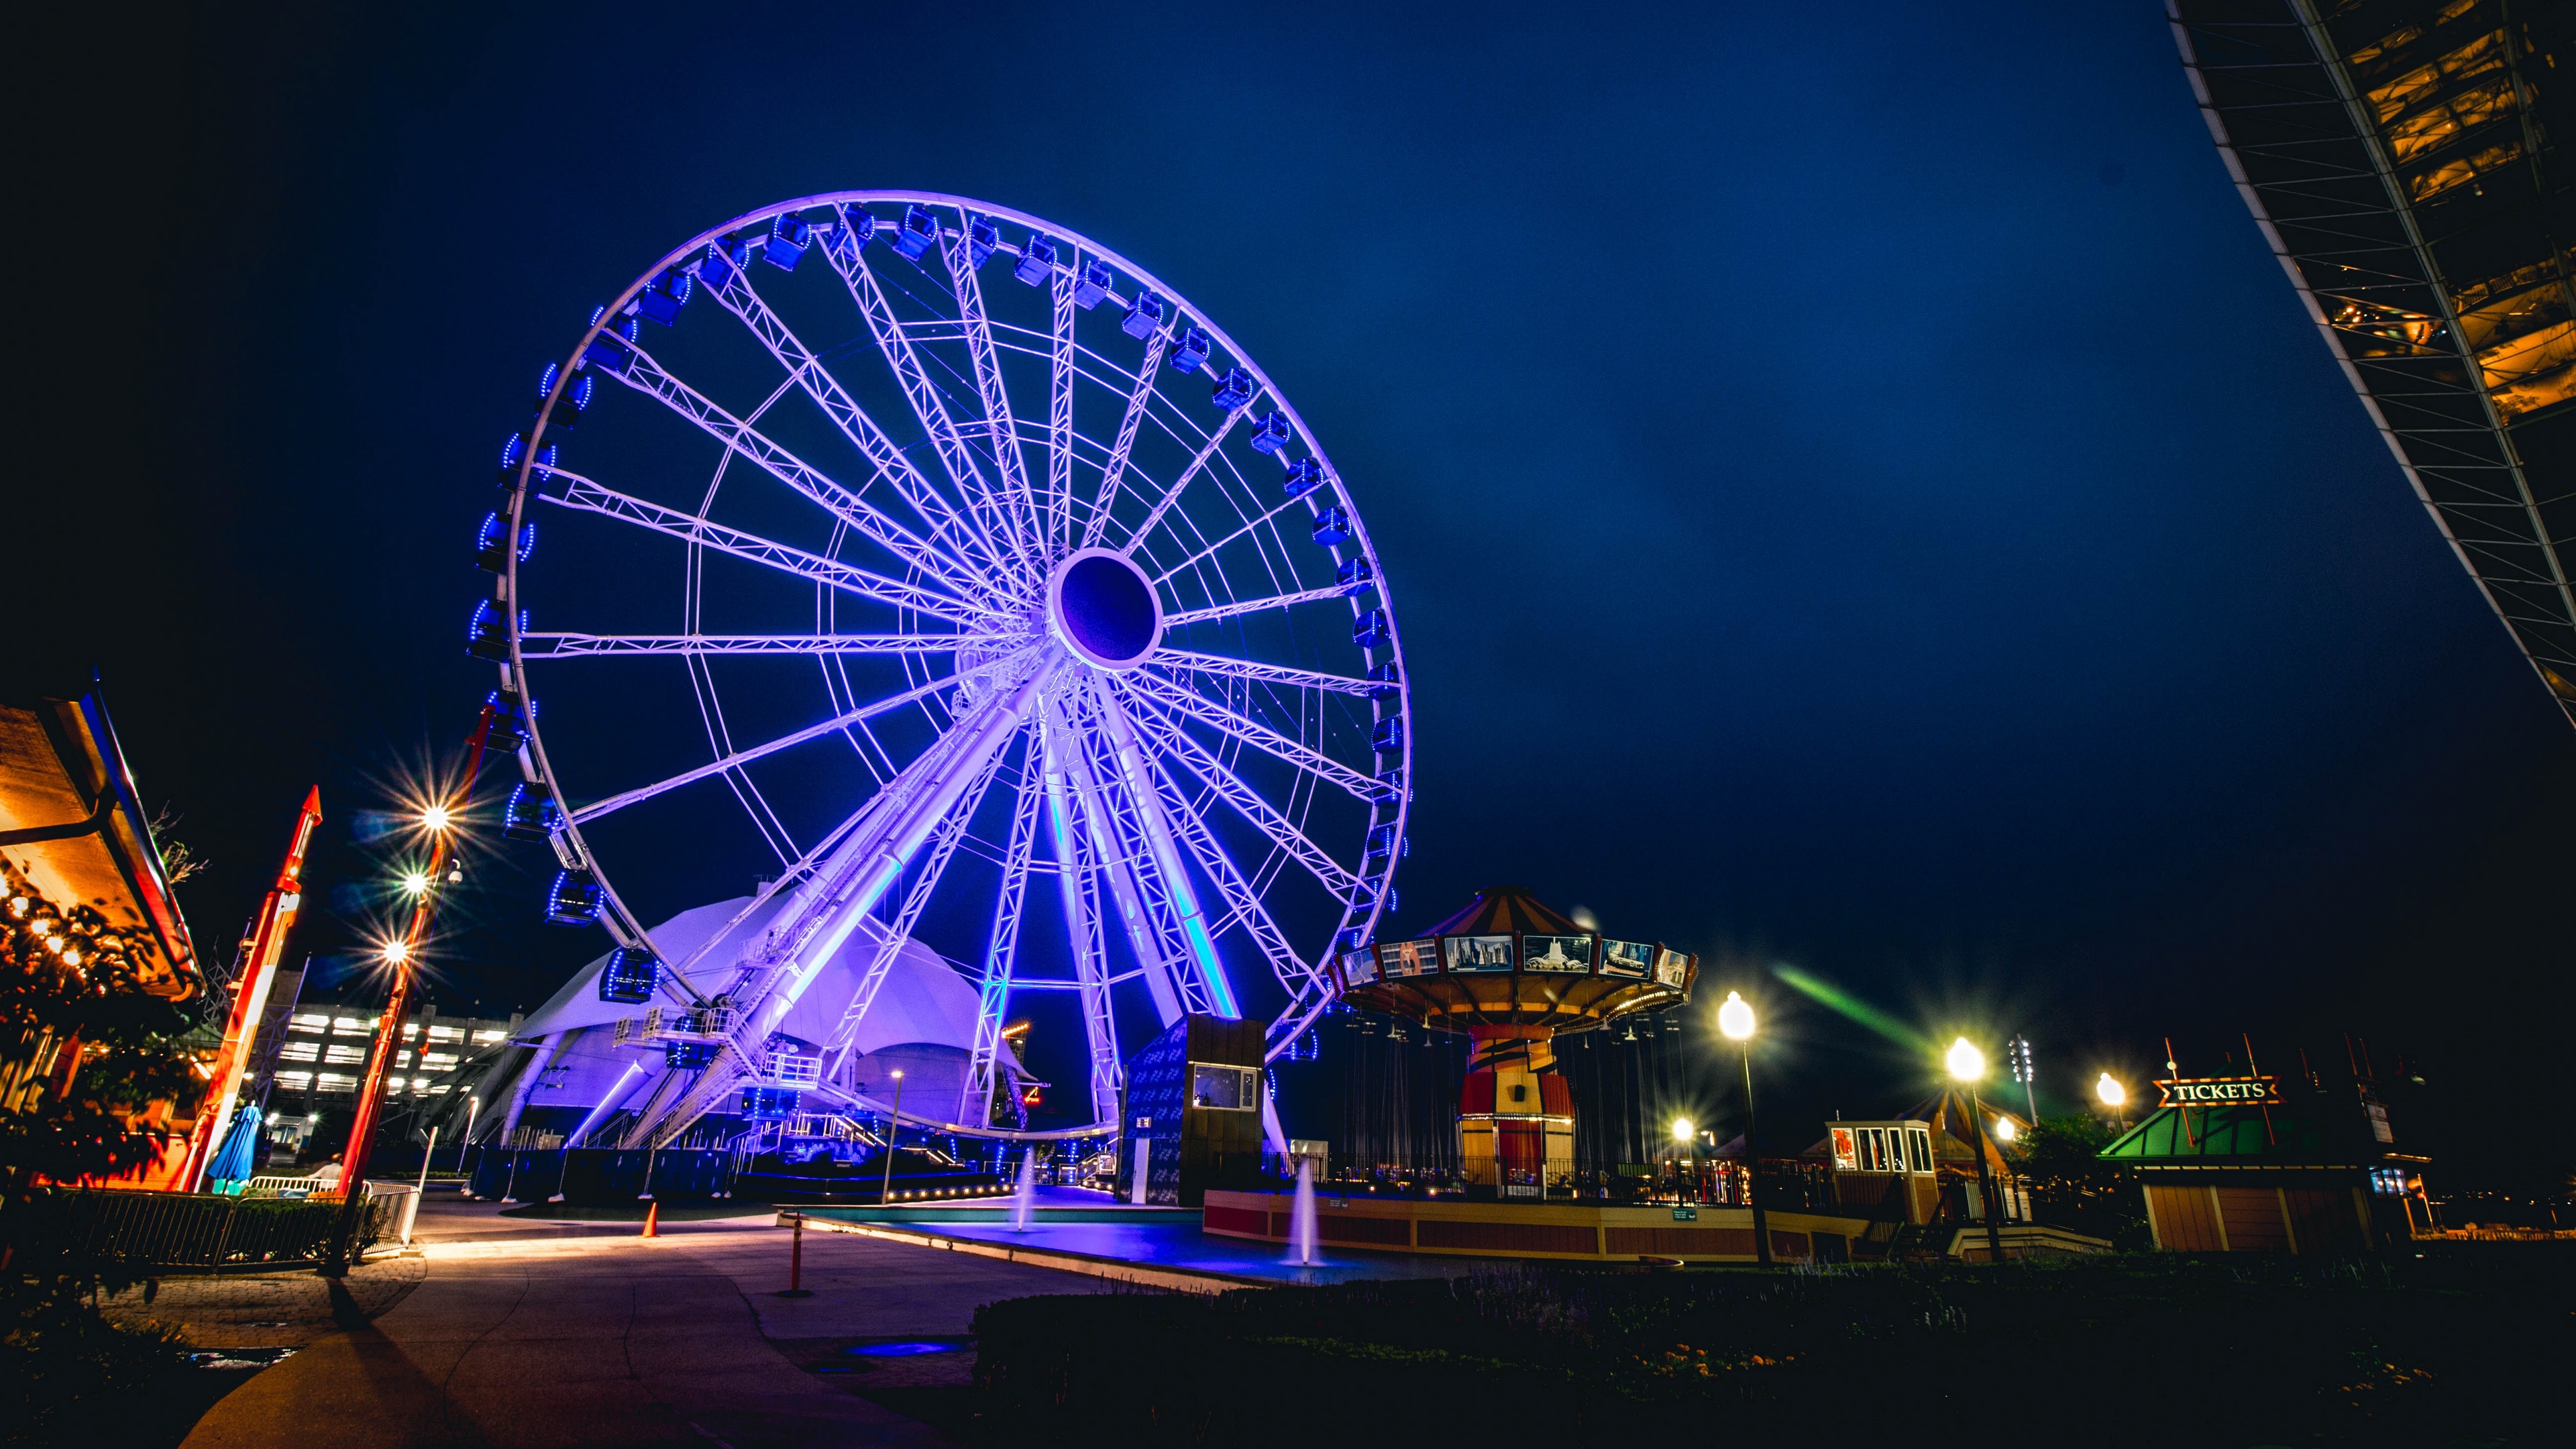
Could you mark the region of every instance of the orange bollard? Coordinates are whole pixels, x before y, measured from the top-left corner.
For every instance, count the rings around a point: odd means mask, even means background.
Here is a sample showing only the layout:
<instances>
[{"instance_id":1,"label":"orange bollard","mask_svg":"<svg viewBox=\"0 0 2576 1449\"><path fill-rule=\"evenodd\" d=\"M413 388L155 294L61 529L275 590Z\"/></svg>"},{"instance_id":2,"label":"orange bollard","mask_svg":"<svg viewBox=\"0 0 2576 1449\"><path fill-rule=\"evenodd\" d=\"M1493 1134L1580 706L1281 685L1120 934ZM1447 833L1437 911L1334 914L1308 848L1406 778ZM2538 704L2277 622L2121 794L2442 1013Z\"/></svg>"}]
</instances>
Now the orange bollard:
<instances>
[{"instance_id":1,"label":"orange bollard","mask_svg":"<svg viewBox=\"0 0 2576 1449\"><path fill-rule=\"evenodd\" d=\"M648 1205L648 1213L640 1236L646 1238L658 1238L658 1200Z\"/></svg>"},{"instance_id":2,"label":"orange bollard","mask_svg":"<svg viewBox=\"0 0 2576 1449\"><path fill-rule=\"evenodd\" d=\"M813 1296L811 1291L801 1288L801 1255L804 1224L803 1216L800 1212L794 1215L791 1251L791 1282L787 1289L780 1291L775 1295L784 1298L800 1298Z\"/></svg>"}]
</instances>

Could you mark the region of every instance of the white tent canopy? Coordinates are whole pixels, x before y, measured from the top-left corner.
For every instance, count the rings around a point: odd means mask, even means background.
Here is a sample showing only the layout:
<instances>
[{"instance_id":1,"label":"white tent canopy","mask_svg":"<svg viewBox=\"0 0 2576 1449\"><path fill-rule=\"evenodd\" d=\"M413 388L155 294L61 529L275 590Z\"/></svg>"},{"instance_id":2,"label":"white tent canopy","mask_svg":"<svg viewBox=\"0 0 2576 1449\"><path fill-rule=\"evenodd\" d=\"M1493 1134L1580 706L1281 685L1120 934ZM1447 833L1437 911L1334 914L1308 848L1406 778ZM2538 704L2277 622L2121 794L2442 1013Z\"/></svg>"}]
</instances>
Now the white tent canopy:
<instances>
[{"instance_id":1,"label":"white tent canopy","mask_svg":"<svg viewBox=\"0 0 2576 1449\"><path fill-rule=\"evenodd\" d=\"M562 1032L559 1053L532 1049L512 1074L541 1073L527 1094L528 1107L603 1107L602 1115L645 1101L654 1082L667 1073L661 1052L613 1046L615 1022L651 1008L601 1001L597 985L610 957L604 953L581 969L545 1004L522 1021L515 1039L536 1048ZM977 990L953 966L915 940L902 940L874 999L849 1038L853 1056L866 1059L899 1047L905 1056L957 1057L959 1074L944 1081L948 1100L920 1100L919 1111L938 1118L954 1115L965 1053L972 1052L978 1012ZM821 969L777 1030L817 1049L831 1044L887 934L882 922L867 918ZM755 909L723 940L688 967L690 980L707 996L732 987L742 960L761 949L770 923L787 902L784 893ZM684 911L651 929L652 940L667 962L684 963L752 901L749 896Z\"/></svg>"}]
</instances>

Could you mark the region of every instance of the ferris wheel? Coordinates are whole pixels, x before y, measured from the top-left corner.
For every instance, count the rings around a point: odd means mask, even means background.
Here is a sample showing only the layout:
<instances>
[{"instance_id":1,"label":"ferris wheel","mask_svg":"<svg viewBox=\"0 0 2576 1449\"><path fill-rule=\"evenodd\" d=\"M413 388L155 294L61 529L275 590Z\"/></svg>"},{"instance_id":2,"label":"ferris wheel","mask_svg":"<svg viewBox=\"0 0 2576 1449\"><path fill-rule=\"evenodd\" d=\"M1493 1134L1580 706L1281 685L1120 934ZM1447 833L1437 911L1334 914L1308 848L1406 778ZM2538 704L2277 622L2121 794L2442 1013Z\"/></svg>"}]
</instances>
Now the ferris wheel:
<instances>
[{"instance_id":1,"label":"ferris wheel","mask_svg":"<svg viewBox=\"0 0 2576 1449\"><path fill-rule=\"evenodd\" d=\"M1387 585L1343 478L1270 376L1213 321L1156 277L1087 238L1010 209L939 194L869 190L799 198L740 216L671 250L594 317L565 360L543 369L532 421L503 444L499 500L477 543L494 586L469 623L469 648L500 667L486 737L518 754L507 832L550 841L558 859L548 918L604 926L617 944L608 969L702 1026L706 1058L638 1123L629 1145L665 1141L783 1067L776 1028L830 957L877 942L837 1034L803 1072L829 1095L894 953L916 940L944 957L976 989L976 1036L957 1101L906 1103L906 1119L1006 1137L1007 1023L1035 1008L1078 1023L1092 1125L1113 1129L1126 1054L1185 1013L1266 1017L1271 1055L1286 1051L1333 999L1327 961L1373 935L1403 851L1412 748L1406 679ZM700 944L656 943L650 922L738 891L762 882L728 926Z\"/></svg>"}]
</instances>

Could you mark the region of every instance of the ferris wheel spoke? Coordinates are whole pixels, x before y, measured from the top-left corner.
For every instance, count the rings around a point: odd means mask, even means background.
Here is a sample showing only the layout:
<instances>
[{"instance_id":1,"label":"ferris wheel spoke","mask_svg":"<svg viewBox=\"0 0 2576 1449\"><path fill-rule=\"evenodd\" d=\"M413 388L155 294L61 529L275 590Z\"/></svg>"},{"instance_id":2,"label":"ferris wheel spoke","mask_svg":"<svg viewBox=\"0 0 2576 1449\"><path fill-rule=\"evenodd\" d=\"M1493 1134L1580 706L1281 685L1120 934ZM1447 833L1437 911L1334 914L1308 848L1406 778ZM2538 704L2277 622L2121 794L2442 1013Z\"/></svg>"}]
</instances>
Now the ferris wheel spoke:
<instances>
[{"instance_id":1,"label":"ferris wheel spoke","mask_svg":"<svg viewBox=\"0 0 2576 1449\"><path fill-rule=\"evenodd\" d=\"M1147 709L1130 711L1139 728L1285 854L1299 862L1332 896L1347 901L1359 887L1358 875L1342 866L1206 748L1175 725L1167 723Z\"/></svg>"},{"instance_id":2,"label":"ferris wheel spoke","mask_svg":"<svg viewBox=\"0 0 2576 1449\"><path fill-rule=\"evenodd\" d=\"M831 228L823 240L823 251L861 312L873 338L954 485L979 520L988 540L999 550L1014 555L1010 562L1025 582L1029 574L1028 559L1020 555L1009 518L989 503L989 489L901 322L896 317L879 281L863 260L854 230L845 225Z\"/></svg>"},{"instance_id":3,"label":"ferris wheel spoke","mask_svg":"<svg viewBox=\"0 0 2576 1449\"><path fill-rule=\"evenodd\" d=\"M1224 898L1229 914L1208 928L1210 937L1222 937L1228 930L1239 926L1254 941L1282 985L1292 990L1309 972L1271 916L1256 890L1221 846L1163 764L1140 750L1141 773L1149 780L1174 837L1185 846L1203 874ZM1123 714L1114 701L1107 701L1107 709ZM1129 731L1136 732L1132 721L1126 721Z\"/></svg>"},{"instance_id":4,"label":"ferris wheel spoke","mask_svg":"<svg viewBox=\"0 0 2576 1449\"><path fill-rule=\"evenodd\" d=\"M1141 422L1154 391L1156 375L1161 366L1170 334L1159 326L1150 334L1142 364L1135 376L1109 456L1104 463L1101 487L1086 525L1082 547L1097 547L1110 520Z\"/></svg>"},{"instance_id":5,"label":"ferris wheel spoke","mask_svg":"<svg viewBox=\"0 0 2576 1449\"><path fill-rule=\"evenodd\" d=\"M978 274L972 262L968 235L972 220L961 211L959 234L945 239L944 256L958 303L971 365L983 406L986 442L1016 511L1012 514L1015 536L1025 556L1043 557L1041 526L1004 383L999 370Z\"/></svg>"},{"instance_id":6,"label":"ferris wheel spoke","mask_svg":"<svg viewBox=\"0 0 2576 1449\"><path fill-rule=\"evenodd\" d=\"M1073 271L1065 268L1052 274L1053 309L1050 355L1050 402L1048 444L1048 519L1045 537L1050 551L1065 542L1070 531L1075 308Z\"/></svg>"},{"instance_id":7,"label":"ferris wheel spoke","mask_svg":"<svg viewBox=\"0 0 2576 1449\"><path fill-rule=\"evenodd\" d=\"M867 570L624 494L558 467L553 475L567 485L562 495L540 495L551 504L635 524L692 545L820 583L838 591L897 608L931 615L971 630L992 620L990 614L947 596Z\"/></svg>"},{"instance_id":8,"label":"ferris wheel spoke","mask_svg":"<svg viewBox=\"0 0 2576 1449\"><path fill-rule=\"evenodd\" d=\"M839 1076L849 1064L857 1030L879 994L895 959L900 955L955 854L1007 754L1007 750L995 750L928 839L930 849L893 920L880 926L880 939L858 986L822 1054L835 1059L832 1075Z\"/></svg>"},{"instance_id":9,"label":"ferris wheel spoke","mask_svg":"<svg viewBox=\"0 0 2576 1449\"><path fill-rule=\"evenodd\" d=\"M1356 581L1281 595L1238 601L1166 615L1163 622L1166 629L1192 624L1214 621L1329 599L1346 599L1368 588L1368 581Z\"/></svg>"},{"instance_id":10,"label":"ferris wheel spoke","mask_svg":"<svg viewBox=\"0 0 2576 1449\"><path fill-rule=\"evenodd\" d=\"M708 764L574 810L570 816L577 825L608 815L681 787L725 773L790 748L845 730L863 721L927 699L962 682L1004 670L1024 660L1033 650L1025 648L826 719L822 722L729 755Z\"/></svg>"},{"instance_id":11,"label":"ferris wheel spoke","mask_svg":"<svg viewBox=\"0 0 2576 1449\"><path fill-rule=\"evenodd\" d=\"M992 1119L996 1059L1003 1047L1003 1029L1014 984L1021 918L1025 912L1038 812L1043 792L1025 781L1015 792L1011 825L978 993L978 1016L967 1070L955 1116L959 1122L989 1124ZM1026 774L1035 774L1039 747L1032 741Z\"/></svg>"},{"instance_id":12,"label":"ferris wheel spoke","mask_svg":"<svg viewBox=\"0 0 2576 1449\"><path fill-rule=\"evenodd\" d=\"M1275 684L1297 689L1374 696L1390 687L1373 681L1168 648L1157 648L1142 661L1146 666Z\"/></svg>"},{"instance_id":13,"label":"ferris wheel spoke","mask_svg":"<svg viewBox=\"0 0 2576 1449\"><path fill-rule=\"evenodd\" d=\"M1120 552L1130 555L1150 536L1174 504L1217 451L1247 409L1240 408L1229 411L1218 427L1209 434L1202 446L1141 523L1129 534Z\"/></svg>"},{"instance_id":14,"label":"ferris wheel spoke","mask_svg":"<svg viewBox=\"0 0 2576 1449\"><path fill-rule=\"evenodd\" d=\"M1091 858L1099 865L1160 1016L1165 1025L1204 1005L1193 999L1188 944L1145 881L1144 846L1136 837L1134 816L1119 809L1113 793L1114 777L1093 755L1094 733L1078 729L1077 702L1062 700L1056 718L1067 734L1062 754L1079 820Z\"/></svg>"},{"instance_id":15,"label":"ferris wheel spoke","mask_svg":"<svg viewBox=\"0 0 2576 1449\"><path fill-rule=\"evenodd\" d=\"M1334 784L1363 801L1374 799L1380 787L1369 777L1268 726L1241 716L1196 692L1151 675L1133 673L1111 687L1162 712L1168 721L1178 714L1215 729Z\"/></svg>"},{"instance_id":16,"label":"ferris wheel spoke","mask_svg":"<svg viewBox=\"0 0 2576 1449\"><path fill-rule=\"evenodd\" d=\"M856 404L833 374L751 287L747 270L731 269L726 286L711 289L720 303L742 321L802 389L932 531L933 539L947 537L960 553L977 552L997 575L1003 562L987 538L922 476L909 457ZM995 578L978 571L979 583L990 590Z\"/></svg>"},{"instance_id":17,"label":"ferris wheel spoke","mask_svg":"<svg viewBox=\"0 0 2576 1449\"><path fill-rule=\"evenodd\" d=\"M1199 980L1218 1016L1239 1020L1241 1009L1214 946L1214 934L1176 843L1176 827L1166 812L1137 731L1111 694L1095 688L1094 695L1116 765L1118 783L1130 806L1170 912L1188 945Z\"/></svg>"},{"instance_id":18,"label":"ferris wheel spoke","mask_svg":"<svg viewBox=\"0 0 2576 1449\"><path fill-rule=\"evenodd\" d=\"M1043 776L1061 908L1074 958L1074 984L1082 1014L1096 1118L1115 1111L1124 1068L1118 1052L1107 959L1099 921L1096 864L1087 853L1087 832L1070 797L1068 767L1061 755L1067 740L1051 715L1041 723Z\"/></svg>"},{"instance_id":19,"label":"ferris wheel spoke","mask_svg":"<svg viewBox=\"0 0 2576 1449\"><path fill-rule=\"evenodd\" d=\"M989 592L991 585L977 576L957 574L953 560L802 459L667 372L638 347L627 365L616 374L628 387L659 402L765 472L914 569L942 581L962 599Z\"/></svg>"},{"instance_id":20,"label":"ferris wheel spoke","mask_svg":"<svg viewBox=\"0 0 2576 1449\"><path fill-rule=\"evenodd\" d=\"M962 647L989 642L985 636L962 634L771 636L643 635L603 635L565 632L532 632L521 635L522 657L529 660L640 655L680 655L696 657L727 655L891 655L953 652Z\"/></svg>"},{"instance_id":21,"label":"ferris wheel spoke","mask_svg":"<svg viewBox=\"0 0 2576 1449\"><path fill-rule=\"evenodd\" d=\"M1209 559L1227 546L1271 524L1283 514L1305 502L1304 498L1291 498L1251 517L1230 533L1212 543L1208 543L1153 578L1158 587L1183 572ZM1359 592L1359 586L1345 586L1342 591L1347 594ZM1142 534L1132 541L1130 546L1141 543Z\"/></svg>"}]
</instances>

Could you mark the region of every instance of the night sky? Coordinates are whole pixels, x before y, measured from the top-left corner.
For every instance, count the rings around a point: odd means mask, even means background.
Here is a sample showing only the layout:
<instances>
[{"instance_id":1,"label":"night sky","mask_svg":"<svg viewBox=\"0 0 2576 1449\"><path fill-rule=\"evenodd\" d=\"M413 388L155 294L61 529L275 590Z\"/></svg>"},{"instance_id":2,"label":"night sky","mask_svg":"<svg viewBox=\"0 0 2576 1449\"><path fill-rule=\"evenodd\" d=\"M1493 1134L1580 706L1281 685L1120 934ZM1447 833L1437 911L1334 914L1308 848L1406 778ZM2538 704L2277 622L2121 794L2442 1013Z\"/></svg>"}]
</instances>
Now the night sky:
<instances>
[{"instance_id":1,"label":"night sky","mask_svg":"<svg viewBox=\"0 0 2576 1449\"><path fill-rule=\"evenodd\" d=\"M156 21L50 9L15 48L19 192L10 279L19 393L7 577L14 683L67 688L97 669L148 801L170 801L213 868L181 893L202 948L226 956L310 782L333 819L318 875L349 888L376 872L352 819L461 736L492 675L461 649L494 446L595 305L688 235L769 200L845 187L915 187L992 199L1098 238L1179 286L1257 355L1329 446L1389 570L1414 682L1418 785L1402 926L1441 917L1493 881L1708 954L1706 986L1744 988L1776 1024L1765 1065L1784 1116L1880 1115L1912 1098L1930 1065L1804 1001L1766 970L1790 962L1937 1034L2031 1035L2048 1099L2072 1108L2103 1065L2141 1082L2171 1034L2190 1068L2216 1072L2241 1031L2273 1057L2358 1034L2429 1081L2445 1160L2486 1173L2563 1169L2571 1130L2555 1099L2576 917L2576 738L2405 484L2224 175L2154 3L1677 9L1346 7L318 7ZM433 991L446 1008L534 1006L602 939L534 927L543 849L479 866ZM298 949L333 950L347 928L317 915Z\"/></svg>"}]
</instances>

